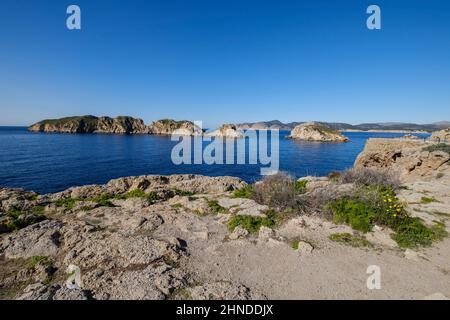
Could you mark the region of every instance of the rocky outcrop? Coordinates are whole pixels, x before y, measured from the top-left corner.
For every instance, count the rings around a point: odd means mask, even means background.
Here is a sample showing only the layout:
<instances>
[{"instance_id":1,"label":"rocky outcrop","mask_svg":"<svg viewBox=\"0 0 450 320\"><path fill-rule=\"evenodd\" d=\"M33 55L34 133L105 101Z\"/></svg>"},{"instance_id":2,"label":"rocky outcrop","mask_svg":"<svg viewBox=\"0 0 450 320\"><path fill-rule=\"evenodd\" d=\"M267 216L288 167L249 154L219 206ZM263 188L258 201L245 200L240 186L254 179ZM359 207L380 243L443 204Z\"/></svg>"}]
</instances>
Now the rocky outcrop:
<instances>
[{"instance_id":1,"label":"rocky outcrop","mask_svg":"<svg viewBox=\"0 0 450 320\"><path fill-rule=\"evenodd\" d=\"M65 133L93 133L116 134L143 134L166 135L174 134L183 135L201 135L203 130L190 121L177 121L169 119L159 120L154 122L147 127L142 120L126 116L120 116L116 118L104 117L97 117L89 115L87 116L79 116L56 119L44 120L30 126L28 130L32 132Z\"/></svg>"},{"instance_id":2,"label":"rocky outcrop","mask_svg":"<svg viewBox=\"0 0 450 320\"><path fill-rule=\"evenodd\" d=\"M224 124L218 129L211 132L205 134L206 136L210 136L226 138L241 138L243 137L243 133L239 130L238 131L236 125L232 124Z\"/></svg>"},{"instance_id":3,"label":"rocky outcrop","mask_svg":"<svg viewBox=\"0 0 450 320\"><path fill-rule=\"evenodd\" d=\"M149 125L149 133L157 135L168 135L172 134L181 135L202 135L203 133L202 129L190 121L177 121L170 119L164 119L156 121Z\"/></svg>"},{"instance_id":4,"label":"rocky outcrop","mask_svg":"<svg viewBox=\"0 0 450 320\"><path fill-rule=\"evenodd\" d=\"M17 189L0 189L0 221L5 217L13 219L30 214L41 216L41 221L13 224L15 228L0 235L0 299L47 300L128 299L272 299L325 298L368 299L367 292L361 290L361 280L349 281L344 288L341 283L367 268L367 261L374 258L384 265L393 266L390 276L398 280L385 291L377 291L378 297L414 298L427 296L433 292L447 292L448 273L443 262L449 261L448 240L422 253L406 252L415 259L414 263L404 258L391 238L391 230L375 227L365 237L377 249L353 247L330 240L330 236L338 234L359 235L348 225L337 225L320 215L314 204L354 195L360 188L355 183L341 184L330 178L306 177L307 184L305 193L297 195L302 211L275 212L272 208L247 198L239 198L232 191L247 185L239 179L231 177L208 177L196 175L152 175L114 179L106 184L70 188L58 193L42 195ZM450 207L448 179L440 178L430 182L416 181L406 185L399 197L414 208L410 213L422 218L431 223L439 217L445 217ZM437 201L425 204L420 201L424 194ZM405 143L418 142L399 139ZM409 290L412 284L418 290ZM418 275L411 280L410 274ZM324 278L328 285L323 288Z\"/></svg>"},{"instance_id":5,"label":"rocky outcrop","mask_svg":"<svg viewBox=\"0 0 450 320\"><path fill-rule=\"evenodd\" d=\"M0 189L0 221L5 216L14 217L37 213L42 217L41 222L16 225L16 229L0 234L0 288L9 295L1 295L2 299L7 298L46 300L73 299L169 299L182 290L191 290L190 295L197 299L206 299L212 294L218 298L239 299L262 298L236 281L199 283L198 278L186 267L189 256L195 249L190 245L203 231L197 229L203 226L200 215L215 214L208 199L215 195L221 197L236 189L243 187L247 184L237 178L227 177L208 177L196 175L174 175L170 176L151 176L127 177L113 180L106 184L76 187L55 194L39 195L18 189ZM66 269L80 270L80 281L74 288L68 288ZM196 206L188 205L200 201L207 208L200 213ZM208 232L201 238L208 239Z\"/></svg>"},{"instance_id":6,"label":"rocky outcrop","mask_svg":"<svg viewBox=\"0 0 450 320\"><path fill-rule=\"evenodd\" d=\"M143 120L125 116L120 116L116 118L104 117L97 117L89 115L87 116L81 116L44 120L30 126L28 130L33 132L74 133L100 133L123 134L143 134L148 133L148 129Z\"/></svg>"},{"instance_id":7,"label":"rocky outcrop","mask_svg":"<svg viewBox=\"0 0 450 320\"><path fill-rule=\"evenodd\" d=\"M450 155L446 152L430 148L433 144L418 140L372 138L367 141L365 148L355 161L355 167L378 168L389 169L398 172L402 180L408 181L427 178L430 178L450 172Z\"/></svg>"},{"instance_id":8,"label":"rocky outcrop","mask_svg":"<svg viewBox=\"0 0 450 320\"><path fill-rule=\"evenodd\" d=\"M450 142L450 128L448 128L446 129L434 132L432 134L430 138L431 140L436 141L446 142Z\"/></svg>"},{"instance_id":9,"label":"rocky outcrop","mask_svg":"<svg viewBox=\"0 0 450 320\"><path fill-rule=\"evenodd\" d=\"M292 130L290 136L287 138L298 140L320 142L346 142L350 140L338 131L332 129L322 124L314 122L308 122L297 126Z\"/></svg>"}]
</instances>

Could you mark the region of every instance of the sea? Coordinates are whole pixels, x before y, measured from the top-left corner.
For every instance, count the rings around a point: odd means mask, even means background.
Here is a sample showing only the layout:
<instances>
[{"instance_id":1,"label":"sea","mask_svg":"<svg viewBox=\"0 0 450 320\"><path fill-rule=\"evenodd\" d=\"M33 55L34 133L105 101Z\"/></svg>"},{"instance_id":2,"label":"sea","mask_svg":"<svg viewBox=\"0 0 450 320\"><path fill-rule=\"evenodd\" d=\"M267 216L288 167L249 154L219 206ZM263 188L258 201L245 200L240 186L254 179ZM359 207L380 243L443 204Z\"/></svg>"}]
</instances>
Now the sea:
<instances>
[{"instance_id":1,"label":"sea","mask_svg":"<svg viewBox=\"0 0 450 320\"><path fill-rule=\"evenodd\" d=\"M172 140L170 136L135 135L81 134L40 133L28 132L26 127L0 127L0 187L22 188L35 191L41 194L57 192L71 187L92 184L103 184L117 177L159 174L163 175L176 174L198 174L210 176L231 176L238 177L250 183L262 179L261 168L269 166L259 162L251 164L249 155L253 150L255 143L247 139L245 144L247 153L244 164L231 163L215 164L173 163L172 149L181 142ZM278 165L279 170L298 178L309 175L322 176L334 171L341 171L352 167L357 156L363 149L368 138L389 138L402 137L403 133L355 132L343 132L351 141L347 143L324 143L304 142L286 139L289 131L279 132ZM211 142L204 141L202 147L204 151ZM415 134L421 138L428 138L428 134ZM253 138L259 142L260 137L259 133Z\"/></svg>"}]
</instances>

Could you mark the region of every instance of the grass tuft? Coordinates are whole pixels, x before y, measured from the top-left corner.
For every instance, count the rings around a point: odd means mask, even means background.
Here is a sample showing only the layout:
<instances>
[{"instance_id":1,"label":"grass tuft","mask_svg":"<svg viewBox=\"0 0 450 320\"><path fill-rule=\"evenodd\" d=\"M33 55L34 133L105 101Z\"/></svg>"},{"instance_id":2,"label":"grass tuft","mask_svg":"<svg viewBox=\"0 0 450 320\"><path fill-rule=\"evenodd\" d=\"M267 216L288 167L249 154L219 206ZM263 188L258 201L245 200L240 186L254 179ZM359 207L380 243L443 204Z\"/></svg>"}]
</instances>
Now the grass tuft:
<instances>
[{"instance_id":1,"label":"grass tuft","mask_svg":"<svg viewBox=\"0 0 450 320\"><path fill-rule=\"evenodd\" d=\"M336 233L329 236L329 239L335 242L341 243L347 245L349 245L353 247L373 247L373 244L371 243L367 240L359 236L353 235L349 233Z\"/></svg>"},{"instance_id":2,"label":"grass tuft","mask_svg":"<svg viewBox=\"0 0 450 320\"><path fill-rule=\"evenodd\" d=\"M240 189L235 190L232 195L233 198L248 198L248 199L252 198L253 192L253 186L251 185L246 185L246 186Z\"/></svg>"},{"instance_id":3,"label":"grass tuft","mask_svg":"<svg viewBox=\"0 0 450 320\"><path fill-rule=\"evenodd\" d=\"M247 216L239 215L231 218L228 223L228 228L232 233L236 227L240 226L245 229L250 233L255 233L259 232L260 226L264 226L272 228L275 224L274 220L270 218L263 217Z\"/></svg>"}]
</instances>

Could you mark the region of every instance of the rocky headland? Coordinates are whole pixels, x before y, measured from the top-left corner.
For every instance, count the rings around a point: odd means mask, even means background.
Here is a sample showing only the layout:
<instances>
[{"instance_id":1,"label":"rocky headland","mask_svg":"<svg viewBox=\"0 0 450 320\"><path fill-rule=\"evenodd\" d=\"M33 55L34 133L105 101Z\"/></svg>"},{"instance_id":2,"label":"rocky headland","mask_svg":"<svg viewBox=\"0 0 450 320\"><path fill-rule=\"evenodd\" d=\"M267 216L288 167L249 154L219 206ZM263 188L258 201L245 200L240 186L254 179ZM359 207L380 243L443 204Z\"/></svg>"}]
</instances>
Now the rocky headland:
<instances>
[{"instance_id":1,"label":"rocky headland","mask_svg":"<svg viewBox=\"0 0 450 320\"><path fill-rule=\"evenodd\" d=\"M397 172L403 181L408 181L434 179L442 176L448 173L450 167L449 163L450 159L450 146L443 145L412 139L393 139L371 138L366 143L365 150L356 158L355 167L359 168L389 169Z\"/></svg>"},{"instance_id":2,"label":"rocky headland","mask_svg":"<svg viewBox=\"0 0 450 320\"><path fill-rule=\"evenodd\" d=\"M13 299L312 299L444 299L450 296L450 242L448 238L450 211L450 166L444 145L401 139L374 139L369 141L353 169L323 177L306 177L297 181L286 175L278 174L249 185L237 178L185 175L128 177L112 180L106 184L75 187L57 193L41 195L25 190L0 188L0 299ZM382 290L366 289L368 265L378 265L382 273Z\"/></svg>"},{"instance_id":3,"label":"rocky headland","mask_svg":"<svg viewBox=\"0 0 450 320\"><path fill-rule=\"evenodd\" d=\"M434 141L450 142L450 128L449 128L442 130L433 132L431 137L429 138Z\"/></svg>"},{"instance_id":4,"label":"rocky headland","mask_svg":"<svg viewBox=\"0 0 450 320\"><path fill-rule=\"evenodd\" d=\"M293 129L288 137L290 139L307 141L320 142L347 142L350 140L338 131L332 129L322 124L315 122L308 122L297 126Z\"/></svg>"}]
</instances>

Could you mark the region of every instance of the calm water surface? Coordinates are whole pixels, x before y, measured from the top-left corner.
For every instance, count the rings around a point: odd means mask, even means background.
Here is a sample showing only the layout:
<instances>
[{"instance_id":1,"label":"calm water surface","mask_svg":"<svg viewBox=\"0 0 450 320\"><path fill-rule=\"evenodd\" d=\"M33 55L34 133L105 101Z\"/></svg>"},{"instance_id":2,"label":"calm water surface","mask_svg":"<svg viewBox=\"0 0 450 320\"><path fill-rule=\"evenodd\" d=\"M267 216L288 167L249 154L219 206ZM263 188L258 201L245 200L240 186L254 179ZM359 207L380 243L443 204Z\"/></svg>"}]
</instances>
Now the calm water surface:
<instances>
[{"instance_id":1,"label":"calm water surface","mask_svg":"<svg viewBox=\"0 0 450 320\"><path fill-rule=\"evenodd\" d=\"M0 127L0 187L18 187L43 193L60 191L72 186L91 184L101 184L118 177L151 174L168 174L191 173L213 176L229 175L239 177L248 182L252 182L260 179L260 165L174 165L171 160L171 150L176 143L167 137L144 135L117 135L83 134L76 135L62 134L28 133L24 127ZM398 137L404 134L384 133L343 133L352 140L348 143L311 143L288 140L283 138L290 132L280 132L280 169L298 177L309 175L325 175L332 171L342 170L352 166L357 156L363 149L366 140L371 137ZM423 138L429 135L418 135Z\"/></svg>"}]
</instances>

